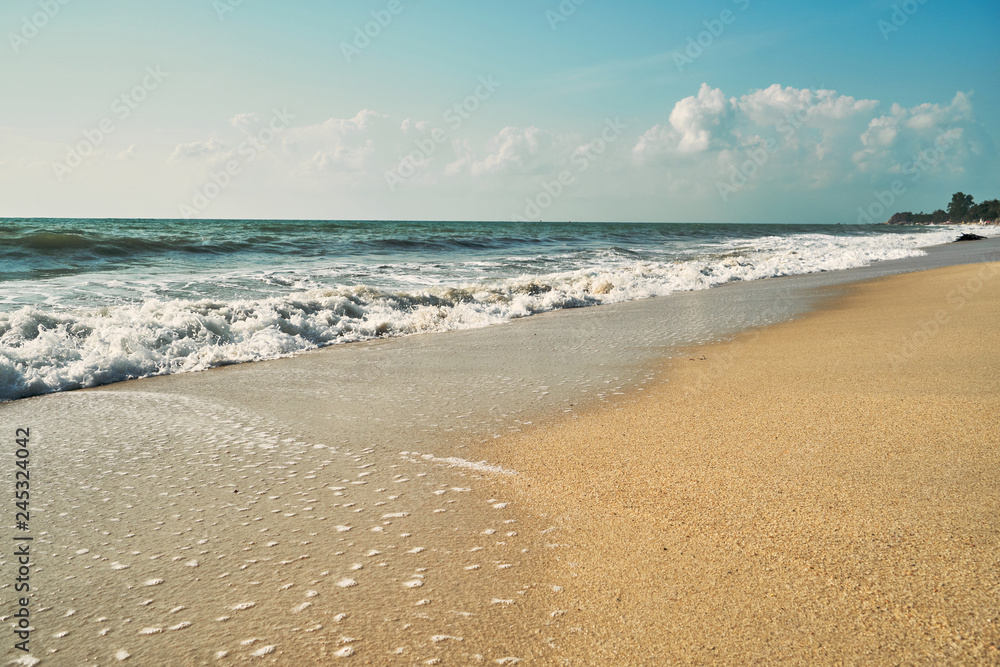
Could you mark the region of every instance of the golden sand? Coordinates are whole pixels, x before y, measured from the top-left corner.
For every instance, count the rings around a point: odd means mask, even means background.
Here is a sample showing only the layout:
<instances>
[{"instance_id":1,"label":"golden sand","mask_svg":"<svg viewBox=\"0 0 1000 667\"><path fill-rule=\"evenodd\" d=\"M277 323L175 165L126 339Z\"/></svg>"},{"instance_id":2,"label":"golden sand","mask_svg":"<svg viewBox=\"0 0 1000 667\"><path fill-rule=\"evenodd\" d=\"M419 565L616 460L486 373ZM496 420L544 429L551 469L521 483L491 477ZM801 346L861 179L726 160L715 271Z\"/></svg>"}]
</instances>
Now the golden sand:
<instances>
[{"instance_id":1,"label":"golden sand","mask_svg":"<svg viewBox=\"0 0 1000 667\"><path fill-rule=\"evenodd\" d=\"M912 663L999 663L1000 651L1000 263L946 268L857 285L816 313L672 359L668 382L631 394L613 406L539 427L512 444L482 449L485 458L522 473L503 488L538 517L535 527L556 526L537 578L564 588L540 604L558 605L563 624L546 639L552 664L665 664L673 662Z\"/></svg>"}]
</instances>

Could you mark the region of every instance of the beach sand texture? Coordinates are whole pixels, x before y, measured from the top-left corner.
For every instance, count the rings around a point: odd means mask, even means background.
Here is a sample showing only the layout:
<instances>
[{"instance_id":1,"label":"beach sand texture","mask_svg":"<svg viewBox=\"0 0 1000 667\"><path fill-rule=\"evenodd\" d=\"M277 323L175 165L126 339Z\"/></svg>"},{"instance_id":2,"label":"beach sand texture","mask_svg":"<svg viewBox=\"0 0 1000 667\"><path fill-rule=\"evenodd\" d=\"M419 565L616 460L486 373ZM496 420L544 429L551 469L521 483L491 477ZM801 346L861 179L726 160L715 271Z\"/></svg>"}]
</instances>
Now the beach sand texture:
<instances>
[{"instance_id":1,"label":"beach sand texture","mask_svg":"<svg viewBox=\"0 0 1000 667\"><path fill-rule=\"evenodd\" d=\"M391 436L341 443L339 436L367 402L324 393L324 372L376 373L381 343L370 345L373 361L342 369L328 353L33 399L4 406L5 423L33 426L35 573L33 654L42 665L345 664L510 664L651 665L692 662L998 662L1000 639L1000 374L1000 263L939 269L864 283L812 315L675 356L646 377L670 378L610 393L609 402L489 439L487 427L435 429L436 416L392 426L393 413L379 411ZM14 595L7 580L0 582L0 609L9 624ZM436 397L426 391L399 408L401 415ZM939 312L948 318L932 334L919 333ZM451 424L460 424L467 406L457 400ZM21 658L6 644L5 662Z\"/></svg>"},{"instance_id":2,"label":"beach sand texture","mask_svg":"<svg viewBox=\"0 0 1000 667\"><path fill-rule=\"evenodd\" d=\"M578 664L756 663L760 662L905 664L934 662L998 664L1000 654L1000 264L939 269L864 283L819 311L792 322L745 334L730 342L698 348L670 361L669 380L611 407L535 430L494 460L519 471L517 500L557 518L561 576L550 577L565 589L564 605L581 631L561 639L558 654Z\"/></svg>"}]
</instances>

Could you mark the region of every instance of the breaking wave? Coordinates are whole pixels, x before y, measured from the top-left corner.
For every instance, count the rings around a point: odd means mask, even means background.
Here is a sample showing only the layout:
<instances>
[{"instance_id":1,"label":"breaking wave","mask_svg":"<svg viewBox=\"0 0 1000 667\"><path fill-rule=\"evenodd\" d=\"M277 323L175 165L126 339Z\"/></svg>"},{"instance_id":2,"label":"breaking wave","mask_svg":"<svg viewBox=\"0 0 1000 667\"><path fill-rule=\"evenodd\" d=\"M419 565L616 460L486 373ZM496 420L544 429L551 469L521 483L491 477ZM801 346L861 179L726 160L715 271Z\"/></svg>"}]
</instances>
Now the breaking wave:
<instances>
[{"instance_id":1,"label":"breaking wave","mask_svg":"<svg viewBox=\"0 0 1000 667\"><path fill-rule=\"evenodd\" d=\"M333 344L409 334L484 327L547 311L635 300L734 282L857 267L880 261L922 255L921 247L954 240L953 229L909 234L894 233L859 236L800 234L701 243L677 254L673 261L649 261L627 248L607 247L578 261L585 268L429 287L402 286L398 289L362 285L311 289L256 299L151 299L90 308L29 305L0 315L0 401L45 393L93 386L139 377L195 371L229 364L275 358ZM32 240L39 245L75 243L71 235L54 234Z\"/></svg>"}]
</instances>

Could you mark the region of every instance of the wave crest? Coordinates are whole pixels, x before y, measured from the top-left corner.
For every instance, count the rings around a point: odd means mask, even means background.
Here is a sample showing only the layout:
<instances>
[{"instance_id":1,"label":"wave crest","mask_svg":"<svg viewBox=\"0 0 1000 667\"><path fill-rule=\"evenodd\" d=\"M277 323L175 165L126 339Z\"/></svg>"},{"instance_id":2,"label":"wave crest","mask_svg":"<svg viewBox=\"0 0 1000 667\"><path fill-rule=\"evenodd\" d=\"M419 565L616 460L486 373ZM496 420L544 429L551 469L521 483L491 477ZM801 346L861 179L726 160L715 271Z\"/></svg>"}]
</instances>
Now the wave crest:
<instances>
[{"instance_id":1,"label":"wave crest","mask_svg":"<svg viewBox=\"0 0 1000 667\"><path fill-rule=\"evenodd\" d=\"M222 365L280 357L328 345L392 336L483 327L546 311L627 301L707 288L724 283L863 266L876 261L923 255L918 246L953 241L953 230L928 233L857 236L802 234L727 241L703 246L689 258L672 261L641 261L617 248L610 248L611 261L589 268L460 285L397 290L366 286L315 289L262 299L148 300L138 303L54 312L29 305L11 313L0 313L0 401L148 376L202 370Z\"/></svg>"}]
</instances>

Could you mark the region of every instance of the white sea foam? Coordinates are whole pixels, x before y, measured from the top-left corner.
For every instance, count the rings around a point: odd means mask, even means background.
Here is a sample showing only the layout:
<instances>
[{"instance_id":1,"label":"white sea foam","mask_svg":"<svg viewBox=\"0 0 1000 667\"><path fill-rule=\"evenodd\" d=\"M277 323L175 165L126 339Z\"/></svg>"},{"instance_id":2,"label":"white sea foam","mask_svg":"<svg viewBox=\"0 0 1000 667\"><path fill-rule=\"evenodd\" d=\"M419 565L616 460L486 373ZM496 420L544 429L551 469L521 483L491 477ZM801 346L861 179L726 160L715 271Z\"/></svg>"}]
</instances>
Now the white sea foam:
<instances>
[{"instance_id":1,"label":"white sea foam","mask_svg":"<svg viewBox=\"0 0 1000 667\"><path fill-rule=\"evenodd\" d=\"M954 228L918 233L890 233L861 236L804 233L703 243L678 252L671 261L643 261L622 250L575 263L587 268L452 285L399 283L399 289L364 286L313 289L260 299L149 299L94 308L32 305L0 314L0 400L103 384L131 378L202 370L221 365L287 356L303 350L378 337L483 327L555 309L621 302L707 288L725 283L864 266L873 262L922 255L920 247L954 240ZM971 227L969 231L993 232L987 228Z\"/></svg>"},{"instance_id":2,"label":"white sea foam","mask_svg":"<svg viewBox=\"0 0 1000 667\"><path fill-rule=\"evenodd\" d=\"M414 462L427 462L445 464L449 467L458 468L462 468L478 472L503 475L517 475L515 471L509 470L497 465L490 464L486 461L474 462L457 457L436 457L431 454L424 454L417 458L408 458ZM452 489L455 491L463 491L466 489ZM410 453L400 453L405 456ZM417 453L412 453L414 457ZM391 515L386 515L385 518Z\"/></svg>"}]
</instances>

